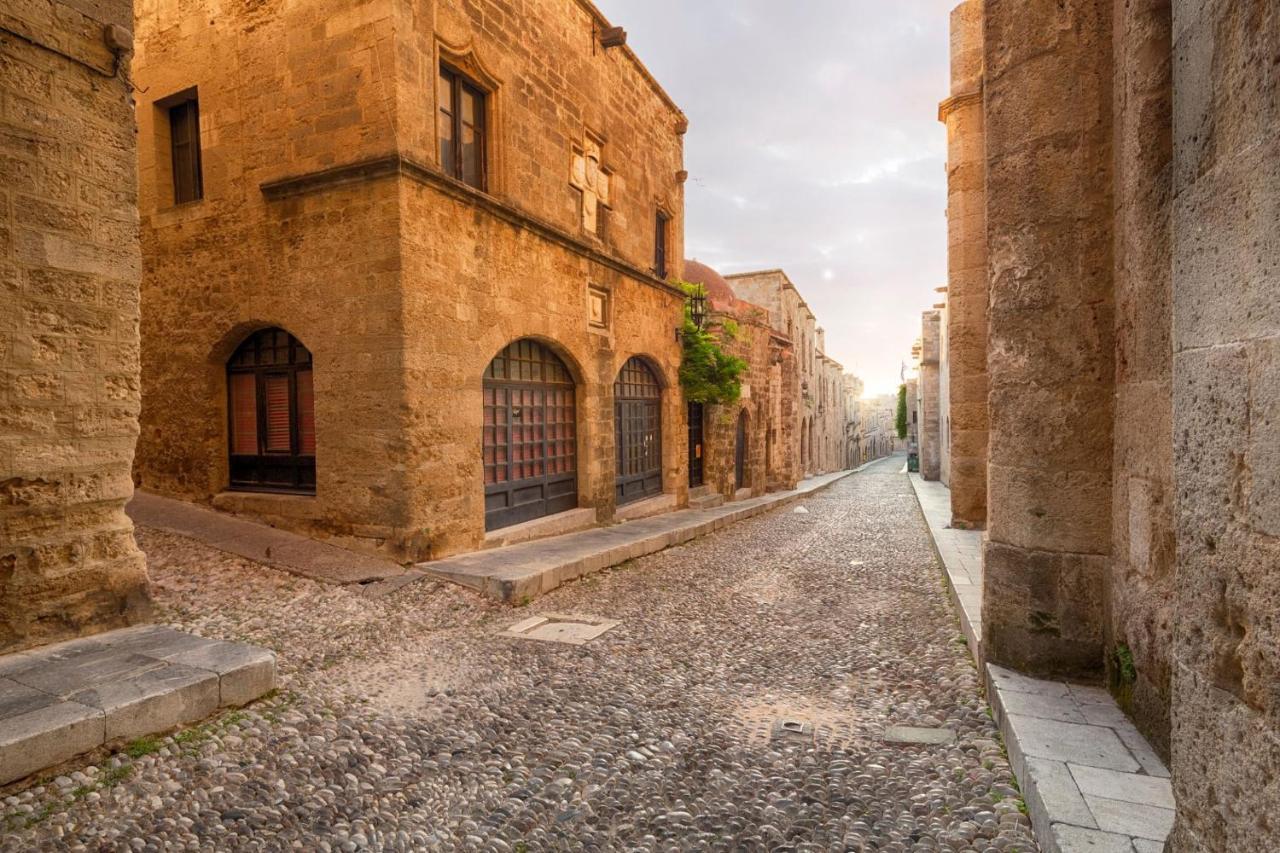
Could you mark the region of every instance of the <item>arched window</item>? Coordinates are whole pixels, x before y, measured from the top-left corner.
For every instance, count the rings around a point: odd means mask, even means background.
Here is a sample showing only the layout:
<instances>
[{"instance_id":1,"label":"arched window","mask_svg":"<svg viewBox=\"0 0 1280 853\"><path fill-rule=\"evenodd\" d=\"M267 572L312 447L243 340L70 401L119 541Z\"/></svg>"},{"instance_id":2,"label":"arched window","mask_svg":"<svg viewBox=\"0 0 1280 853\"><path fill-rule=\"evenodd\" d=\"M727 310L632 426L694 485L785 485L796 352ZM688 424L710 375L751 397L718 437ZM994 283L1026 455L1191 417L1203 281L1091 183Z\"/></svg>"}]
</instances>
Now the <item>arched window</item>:
<instances>
[{"instance_id":1,"label":"arched window","mask_svg":"<svg viewBox=\"0 0 1280 853\"><path fill-rule=\"evenodd\" d=\"M288 332L272 328L256 332L243 342L228 361L227 374L230 444L230 486L239 490L276 491L314 494L316 445L312 361L310 352Z\"/></svg>"},{"instance_id":2,"label":"arched window","mask_svg":"<svg viewBox=\"0 0 1280 853\"><path fill-rule=\"evenodd\" d=\"M575 384L564 362L543 344L531 339L520 339L508 345L490 362L483 379L483 419L482 452L485 492L485 530L497 529L577 507Z\"/></svg>"},{"instance_id":3,"label":"arched window","mask_svg":"<svg viewBox=\"0 0 1280 853\"><path fill-rule=\"evenodd\" d=\"M661 387L655 374L646 361L633 356L621 368L614 384L616 464L616 503L620 504L662 493L660 409Z\"/></svg>"}]
</instances>

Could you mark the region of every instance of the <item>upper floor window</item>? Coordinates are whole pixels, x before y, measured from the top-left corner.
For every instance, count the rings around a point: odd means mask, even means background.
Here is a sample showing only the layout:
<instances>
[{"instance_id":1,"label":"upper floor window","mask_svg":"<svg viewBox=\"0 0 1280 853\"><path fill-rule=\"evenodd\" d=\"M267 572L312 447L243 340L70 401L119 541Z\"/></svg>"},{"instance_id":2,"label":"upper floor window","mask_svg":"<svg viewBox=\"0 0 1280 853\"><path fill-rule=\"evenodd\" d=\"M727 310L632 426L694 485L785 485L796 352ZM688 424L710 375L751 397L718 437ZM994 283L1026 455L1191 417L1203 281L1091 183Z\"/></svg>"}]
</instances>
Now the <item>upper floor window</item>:
<instances>
[{"instance_id":1,"label":"upper floor window","mask_svg":"<svg viewBox=\"0 0 1280 853\"><path fill-rule=\"evenodd\" d=\"M447 66L440 65L438 88L439 113L438 128L441 167L446 174L481 190L486 188L485 120L486 116L485 93L477 85Z\"/></svg>"},{"instance_id":2,"label":"upper floor window","mask_svg":"<svg viewBox=\"0 0 1280 853\"><path fill-rule=\"evenodd\" d=\"M167 114L170 143L174 204L180 204L201 199L203 194L199 123L199 103L194 89L164 104Z\"/></svg>"},{"instance_id":3,"label":"upper floor window","mask_svg":"<svg viewBox=\"0 0 1280 853\"><path fill-rule=\"evenodd\" d=\"M659 278L666 279L668 274L667 257L667 242L670 217L661 211L657 211L655 219L655 244L654 271Z\"/></svg>"}]
</instances>

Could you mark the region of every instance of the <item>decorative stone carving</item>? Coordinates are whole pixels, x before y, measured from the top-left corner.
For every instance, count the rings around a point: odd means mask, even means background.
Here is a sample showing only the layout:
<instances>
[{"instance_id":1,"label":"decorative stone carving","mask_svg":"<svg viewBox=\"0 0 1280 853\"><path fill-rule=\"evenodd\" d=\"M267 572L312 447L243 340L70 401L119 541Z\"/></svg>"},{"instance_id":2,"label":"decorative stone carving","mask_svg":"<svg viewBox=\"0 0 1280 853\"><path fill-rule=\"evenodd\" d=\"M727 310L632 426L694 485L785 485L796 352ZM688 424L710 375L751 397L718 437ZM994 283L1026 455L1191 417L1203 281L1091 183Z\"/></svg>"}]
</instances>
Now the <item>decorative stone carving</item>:
<instances>
[{"instance_id":1,"label":"decorative stone carving","mask_svg":"<svg viewBox=\"0 0 1280 853\"><path fill-rule=\"evenodd\" d=\"M581 212L583 230L595 235L598 231L598 210L600 206L608 207L610 203L610 176L601 165L602 155L600 143L587 134L580 152L576 150L573 158L570 184L582 194Z\"/></svg>"}]
</instances>

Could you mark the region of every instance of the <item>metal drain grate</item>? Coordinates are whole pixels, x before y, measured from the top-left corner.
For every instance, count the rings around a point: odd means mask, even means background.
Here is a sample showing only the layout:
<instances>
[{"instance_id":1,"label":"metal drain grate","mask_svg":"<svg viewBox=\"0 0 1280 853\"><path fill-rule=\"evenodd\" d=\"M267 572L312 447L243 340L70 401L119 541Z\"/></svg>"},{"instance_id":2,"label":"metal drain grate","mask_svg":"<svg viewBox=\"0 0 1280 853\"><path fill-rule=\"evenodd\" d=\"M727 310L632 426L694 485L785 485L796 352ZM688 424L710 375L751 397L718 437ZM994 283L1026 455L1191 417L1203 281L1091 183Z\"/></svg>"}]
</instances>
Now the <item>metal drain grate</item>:
<instances>
[{"instance_id":1,"label":"metal drain grate","mask_svg":"<svg viewBox=\"0 0 1280 853\"><path fill-rule=\"evenodd\" d=\"M782 718L774 721L771 731L771 739L801 743L812 743L814 739L814 729L812 723L803 720Z\"/></svg>"},{"instance_id":2,"label":"metal drain grate","mask_svg":"<svg viewBox=\"0 0 1280 853\"><path fill-rule=\"evenodd\" d=\"M525 619L502 632L504 635L549 642L577 645L583 645L620 624L619 622L590 616L555 614L544 614Z\"/></svg>"}]
</instances>

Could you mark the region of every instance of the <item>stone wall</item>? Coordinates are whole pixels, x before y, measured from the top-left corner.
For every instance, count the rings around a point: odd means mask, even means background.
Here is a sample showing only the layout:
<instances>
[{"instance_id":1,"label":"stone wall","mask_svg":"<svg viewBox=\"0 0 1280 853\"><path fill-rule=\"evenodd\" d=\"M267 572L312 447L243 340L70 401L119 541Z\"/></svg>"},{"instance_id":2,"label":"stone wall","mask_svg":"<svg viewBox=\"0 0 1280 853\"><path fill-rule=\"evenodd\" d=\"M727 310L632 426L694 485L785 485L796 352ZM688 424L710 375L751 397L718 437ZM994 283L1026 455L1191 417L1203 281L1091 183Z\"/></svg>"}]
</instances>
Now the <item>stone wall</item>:
<instances>
[{"instance_id":1,"label":"stone wall","mask_svg":"<svg viewBox=\"0 0 1280 853\"><path fill-rule=\"evenodd\" d=\"M610 519L614 508L613 381L626 359L642 355L662 378L663 490L684 501L686 444L677 375L682 292L654 274L654 217L668 213L668 275L679 277L683 238L682 115L627 47L606 50L593 40L603 21L591 5L570 0L539 0L516 14L498 0L417 5L388 0L353 3L326 0L227 7L212 0L192 6L141 0L138 83L148 96L140 107L144 268L143 432L136 475L141 485L405 560L429 559L480 546L485 534L480 451L482 374L495 353L520 336L541 339L568 363L577 387L579 503ZM316 495L307 496L228 491L225 359L249 332L270 325L285 328L311 350L315 367ZM481 192L441 173L436 138L436 70L441 61L461 70L487 90L487 187ZM201 201L173 206L159 100L194 86L199 92L206 193ZM612 187L601 230L585 229L583 193L572 184L574 161L589 139L599 144Z\"/></svg>"},{"instance_id":2,"label":"stone wall","mask_svg":"<svg viewBox=\"0 0 1280 853\"><path fill-rule=\"evenodd\" d=\"M918 437L920 460L920 472L923 479L935 481L941 478L940 348L941 344L941 313L936 310L923 311L918 388L919 409L918 414Z\"/></svg>"},{"instance_id":3,"label":"stone wall","mask_svg":"<svg viewBox=\"0 0 1280 853\"><path fill-rule=\"evenodd\" d=\"M150 612L145 565L123 508L133 491L130 476L138 419L138 249L135 146L128 50L131 9L128 1L62 2L47 0L0 8L0 302L0 597L0 653L145 621ZM109 26L116 51L103 36Z\"/></svg>"},{"instance_id":4,"label":"stone wall","mask_svg":"<svg viewBox=\"0 0 1280 853\"><path fill-rule=\"evenodd\" d=\"M1115 387L1111 554L1105 599L1107 665L1113 692L1154 746L1168 757L1173 614L1174 536L1173 445L1170 398L1171 347L1170 237L1169 226L1171 135L1170 5L1166 0L1115 5L1114 160L1114 205Z\"/></svg>"},{"instance_id":5,"label":"stone wall","mask_svg":"<svg viewBox=\"0 0 1280 853\"><path fill-rule=\"evenodd\" d=\"M981 528L986 525L987 503L988 389L987 362L988 339L987 316L988 301L986 236L985 147L983 108L983 0L966 0L951 12L951 94L939 107L939 118L946 124L948 145L947 166L948 285L947 296L948 387L950 428L949 484L951 489L953 527Z\"/></svg>"},{"instance_id":6,"label":"stone wall","mask_svg":"<svg viewBox=\"0 0 1280 853\"><path fill-rule=\"evenodd\" d=\"M983 608L984 647L990 661L1048 675L1081 676L1099 672L1103 659L1102 592L1110 547L1114 351L1111 234L1111 4L1102 0L987 0L984 18L986 196L989 285L989 398L988 535L984 545L985 589Z\"/></svg>"},{"instance_id":7,"label":"stone wall","mask_svg":"<svg viewBox=\"0 0 1280 853\"><path fill-rule=\"evenodd\" d=\"M1177 550L1171 768L1179 810L1172 848L1177 851L1280 850L1280 644L1280 197L1280 9L1270 0L1212 3L1173 0L1173 64L1172 276L1173 282L1173 424Z\"/></svg>"}]
</instances>

